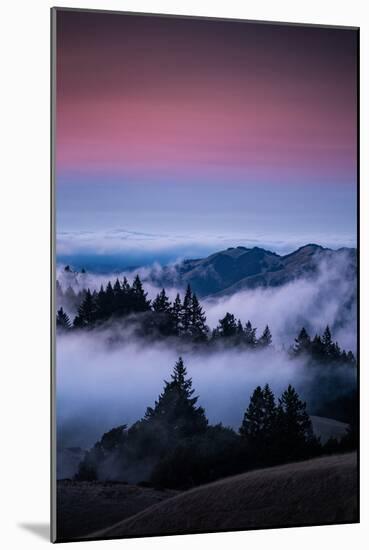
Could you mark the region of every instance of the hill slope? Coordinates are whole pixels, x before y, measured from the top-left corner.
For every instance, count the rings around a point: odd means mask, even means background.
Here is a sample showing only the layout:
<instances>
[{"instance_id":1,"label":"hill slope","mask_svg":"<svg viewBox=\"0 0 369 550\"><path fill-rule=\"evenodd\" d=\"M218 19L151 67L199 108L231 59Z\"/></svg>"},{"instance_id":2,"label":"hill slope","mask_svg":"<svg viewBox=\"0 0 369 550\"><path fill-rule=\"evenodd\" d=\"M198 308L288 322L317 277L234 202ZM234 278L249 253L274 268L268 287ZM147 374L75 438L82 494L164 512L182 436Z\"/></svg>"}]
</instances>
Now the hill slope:
<instances>
[{"instance_id":1,"label":"hill slope","mask_svg":"<svg viewBox=\"0 0 369 550\"><path fill-rule=\"evenodd\" d=\"M337 263L340 275L354 280L356 272L356 250L347 248L333 250L314 244L308 244L290 254L283 256L261 248L255 247L251 249L240 246L221 251L202 259L186 260L174 267L164 268L162 272L157 276L156 283L165 286L183 286L190 284L193 290L201 296L207 296L217 294L230 294L243 289L261 287L279 286L304 276L308 277L316 273L320 264L324 260L331 265Z\"/></svg>"},{"instance_id":2,"label":"hill slope","mask_svg":"<svg viewBox=\"0 0 369 550\"><path fill-rule=\"evenodd\" d=\"M185 492L151 507L109 528L94 534L93 537L125 537L205 532L299 525L324 524L339 522L357 522L357 492L356 453L321 458L259 470L225 479Z\"/></svg>"}]
</instances>

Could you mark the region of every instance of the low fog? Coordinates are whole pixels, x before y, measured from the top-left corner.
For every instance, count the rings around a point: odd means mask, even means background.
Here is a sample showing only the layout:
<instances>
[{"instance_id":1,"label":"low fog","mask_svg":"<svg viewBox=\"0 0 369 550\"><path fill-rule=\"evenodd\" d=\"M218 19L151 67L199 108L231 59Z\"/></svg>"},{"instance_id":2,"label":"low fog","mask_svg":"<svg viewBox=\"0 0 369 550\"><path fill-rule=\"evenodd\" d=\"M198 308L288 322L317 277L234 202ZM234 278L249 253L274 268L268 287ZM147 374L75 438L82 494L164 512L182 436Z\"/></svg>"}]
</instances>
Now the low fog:
<instances>
[{"instance_id":1,"label":"low fog","mask_svg":"<svg viewBox=\"0 0 369 550\"><path fill-rule=\"evenodd\" d=\"M356 284L351 277L345 275L348 266L344 254L333 263L321 262L316 276L297 279L280 287L274 287L243 290L228 296L218 296L200 299L206 313L207 323L211 329L215 328L219 320L228 312L232 313L244 323L250 320L260 333L268 323L273 335L273 343L278 347L289 347L303 325L313 337L315 333L322 333L328 324L332 331L334 340L338 341L340 346L355 353L357 344L356 317ZM97 290L108 282L126 277L131 283L136 273L140 275L149 298L153 299L161 289L151 282L151 278L157 278L162 268L158 263L148 268L143 267L131 272L103 274L65 272L63 268L58 268L57 277L64 290L70 285L76 291L86 288ZM179 292L183 298L184 289L166 287L166 293L172 301ZM71 311L66 304L61 304L73 320L77 311Z\"/></svg>"},{"instance_id":2,"label":"low fog","mask_svg":"<svg viewBox=\"0 0 369 550\"><path fill-rule=\"evenodd\" d=\"M244 323L249 320L258 328L257 336L268 323L273 336L273 348L257 352L228 349L204 352L194 351L181 352L168 342L146 344L134 338L126 330L124 339L112 346L110 336L124 332L123 324L117 323L108 329L57 334L57 409L58 443L59 448L74 446L89 448L108 430L117 425L124 424L130 425L144 415L147 406L152 406L169 377L178 356L182 355L199 399L211 423L221 422L238 429L251 393L256 386L269 383L277 397L291 382L309 403L309 384L312 375L302 360L291 359L287 351L301 327L305 326L312 336L323 331L327 324L331 325L333 339L343 348L356 352L356 310L355 291L352 280L343 276L345 266L322 264L316 277L299 279L280 287L240 291L230 296L213 297L201 300L210 327L214 328L227 311L232 313ZM115 280L117 275L72 274L58 273L64 290L69 283L77 290L85 287L98 288L110 279ZM140 274L145 281L144 286L151 299L160 290L148 281L150 271L141 269ZM167 288L167 293L172 300L178 291L183 295L182 289ZM130 281L135 273L119 273L119 279L126 275ZM332 394L340 389L332 388Z\"/></svg>"},{"instance_id":3,"label":"low fog","mask_svg":"<svg viewBox=\"0 0 369 550\"><path fill-rule=\"evenodd\" d=\"M179 353L176 349L161 344L145 346L142 342L124 343L109 349L104 333L89 332L81 335L77 333L58 337L57 352L57 416L59 431L59 445L89 447L106 431L116 425L124 423L129 425L143 416L147 406L152 406L163 388L164 380L168 380ZM210 353L188 352L182 355L200 403L205 409L211 423L220 422L238 429L252 390L258 385L270 384L278 395L290 382L302 386L306 376L302 361L290 361L284 352L266 350L258 353L232 350L224 350Z\"/></svg>"}]
</instances>

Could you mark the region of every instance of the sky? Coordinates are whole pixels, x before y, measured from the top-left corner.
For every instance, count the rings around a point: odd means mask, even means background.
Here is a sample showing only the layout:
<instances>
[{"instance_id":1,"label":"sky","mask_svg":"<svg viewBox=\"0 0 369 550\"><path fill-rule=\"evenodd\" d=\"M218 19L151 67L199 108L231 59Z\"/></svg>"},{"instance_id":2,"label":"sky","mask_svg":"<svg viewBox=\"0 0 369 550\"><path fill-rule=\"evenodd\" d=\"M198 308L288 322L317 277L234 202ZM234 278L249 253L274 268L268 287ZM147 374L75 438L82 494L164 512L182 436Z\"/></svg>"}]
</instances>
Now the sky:
<instances>
[{"instance_id":1,"label":"sky","mask_svg":"<svg viewBox=\"0 0 369 550\"><path fill-rule=\"evenodd\" d=\"M57 252L60 260L100 257L112 263L171 261L180 256L199 256L228 246L251 245L266 246L282 254L311 241L334 247L356 245L356 67L357 35L354 30L195 19L186 19L58 10L57 21L56 187L57 193Z\"/></svg>"}]
</instances>

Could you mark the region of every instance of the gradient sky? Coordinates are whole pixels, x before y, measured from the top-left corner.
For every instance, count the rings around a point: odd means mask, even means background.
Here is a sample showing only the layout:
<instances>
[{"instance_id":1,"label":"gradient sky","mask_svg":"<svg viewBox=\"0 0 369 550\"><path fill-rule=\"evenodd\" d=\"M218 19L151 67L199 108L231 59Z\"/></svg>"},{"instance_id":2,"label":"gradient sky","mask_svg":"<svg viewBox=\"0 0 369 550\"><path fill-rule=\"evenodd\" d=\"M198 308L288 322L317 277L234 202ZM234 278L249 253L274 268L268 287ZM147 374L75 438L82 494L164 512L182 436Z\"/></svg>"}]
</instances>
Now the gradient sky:
<instances>
[{"instance_id":1,"label":"gradient sky","mask_svg":"<svg viewBox=\"0 0 369 550\"><path fill-rule=\"evenodd\" d=\"M180 234L220 235L251 240L259 237L266 242L283 241L293 236L296 242L319 240L323 243L356 244L356 66L357 34L355 30L141 16L57 10L57 121L56 144L57 182L57 233L71 234L86 231L108 233L116 228L174 236Z\"/></svg>"}]
</instances>

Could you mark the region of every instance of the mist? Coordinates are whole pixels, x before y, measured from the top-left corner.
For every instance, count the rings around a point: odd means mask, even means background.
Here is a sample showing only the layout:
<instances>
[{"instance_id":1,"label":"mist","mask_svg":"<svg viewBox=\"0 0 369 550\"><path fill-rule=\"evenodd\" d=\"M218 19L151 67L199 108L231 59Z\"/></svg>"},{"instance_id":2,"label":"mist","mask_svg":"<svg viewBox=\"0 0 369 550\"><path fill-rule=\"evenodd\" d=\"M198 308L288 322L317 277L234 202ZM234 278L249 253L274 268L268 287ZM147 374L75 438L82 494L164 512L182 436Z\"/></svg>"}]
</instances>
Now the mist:
<instances>
[{"instance_id":1,"label":"mist","mask_svg":"<svg viewBox=\"0 0 369 550\"><path fill-rule=\"evenodd\" d=\"M107 431L114 426L133 423L143 417L147 407L152 406L163 388L164 380L168 380L178 356L182 355L201 405L205 408L210 424L219 423L238 429L251 394L257 385L269 383L277 397L291 383L308 403L317 398L311 392L312 373L302 359L292 359L288 351L299 331L304 325L311 335L323 332L327 324L331 327L333 340L338 342L341 348L356 352L356 288L346 269L345 254L340 261L333 263L322 262L315 277L302 277L279 287L242 290L231 295L218 295L201 300L210 329L214 328L227 311L232 313L244 323L249 319L256 328L258 337L268 323L273 337L273 346L264 350L254 351L217 347L210 351L197 348L181 348L170 339L152 343L136 337L133 329L136 319L130 318L105 323L104 328L57 334L57 419L59 448L74 446L89 448ZM105 274L76 273L59 270L58 278L64 289L70 284L76 291L84 288L97 289L109 281L126 276L131 281L138 271L151 300L161 289L152 283L153 273L160 275L161 266L156 264L147 268L143 267L135 271ZM344 389L347 374L342 371L342 379L338 385L327 386L333 397ZM183 288L166 288L167 294L172 301L178 291L183 296ZM347 379L347 388L355 386L351 374Z\"/></svg>"},{"instance_id":2,"label":"mist","mask_svg":"<svg viewBox=\"0 0 369 550\"><path fill-rule=\"evenodd\" d=\"M163 388L164 380L168 380L179 354L178 350L164 344L144 345L140 342L122 343L109 349L106 333L94 331L84 334L73 334L58 337L57 354L57 420L59 431L59 445L89 447L106 431L116 425L125 424L130 425L144 415L147 406L152 406ZM254 352L243 352L225 349L212 353L186 352L182 354L189 375L193 380L193 386L199 398L199 404L205 408L210 423L222 423L238 429L251 393L256 386L269 383L278 394L290 383L302 384L306 376L302 361L288 359L286 353L269 350Z\"/></svg>"}]
</instances>

